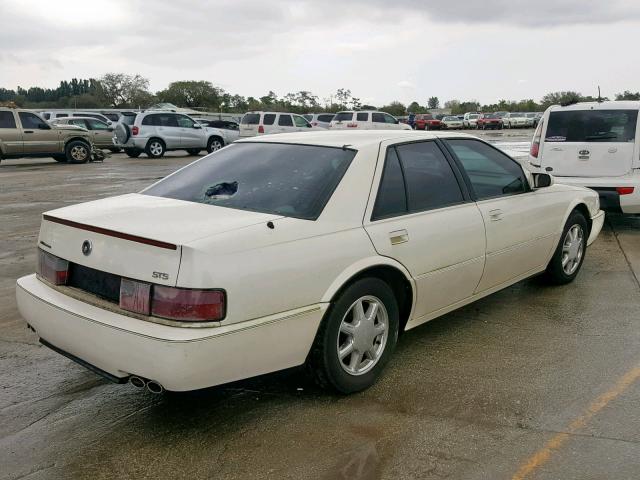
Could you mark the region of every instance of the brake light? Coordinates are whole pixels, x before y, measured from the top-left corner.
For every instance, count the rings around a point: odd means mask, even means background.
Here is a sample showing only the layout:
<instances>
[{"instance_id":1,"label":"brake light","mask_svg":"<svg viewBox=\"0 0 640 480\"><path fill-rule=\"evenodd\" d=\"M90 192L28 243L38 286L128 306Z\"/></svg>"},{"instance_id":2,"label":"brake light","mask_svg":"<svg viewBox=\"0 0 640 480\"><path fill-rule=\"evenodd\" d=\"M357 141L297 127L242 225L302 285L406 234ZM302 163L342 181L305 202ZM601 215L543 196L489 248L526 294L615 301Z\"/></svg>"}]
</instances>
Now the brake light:
<instances>
[{"instance_id":1,"label":"brake light","mask_svg":"<svg viewBox=\"0 0 640 480\"><path fill-rule=\"evenodd\" d=\"M67 283L69 262L40 249L38 252L38 260L36 273L47 281L55 285L64 285Z\"/></svg>"},{"instance_id":2,"label":"brake light","mask_svg":"<svg viewBox=\"0 0 640 480\"><path fill-rule=\"evenodd\" d=\"M616 190L619 195L628 195L633 194L634 190L634 187L617 187Z\"/></svg>"},{"instance_id":3,"label":"brake light","mask_svg":"<svg viewBox=\"0 0 640 480\"><path fill-rule=\"evenodd\" d=\"M155 316L174 320L194 322L203 321L217 321L223 319L225 315L225 293L219 290L199 290L168 287L156 285L153 289L153 296L151 306L151 314Z\"/></svg>"},{"instance_id":4,"label":"brake light","mask_svg":"<svg viewBox=\"0 0 640 480\"><path fill-rule=\"evenodd\" d=\"M138 135L139 133L139 127L135 126L134 127L133 125L131 129L132 135Z\"/></svg>"},{"instance_id":5,"label":"brake light","mask_svg":"<svg viewBox=\"0 0 640 480\"><path fill-rule=\"evenodd\" d=\"M310 123L314 126L317 126L318 124L318 122L314 122L316 121Z\"/></svg>"},{"instance_id":6,"label":"brake light","mask_svg":"<svg viewBox=\"0 0 640 480\"><path fill-rule=\"evenodd\" d=\"M349 128L357 128L358 124L356 123L348 123L346 126Z\"/></svg>"},{"instance_id":7,"label":"brake light","mask_svg":"<svg viewBox=\"0 0 640 480\"><path fill-rule=\"evenodd\" d=\"M533 158L538 158L540 149L541 136L542 130L543 121L541 120L538 125L534 134L531 145L530 150L530 156L535 157Z\"/></svg>"},{"instance_id":8,"label":"brake light","mask_svg":"<svg viewBox=\"0 0 640 480\"><path fill-rule=\"evenodd\" d=\"M258 133L263 134L265 133L264 127L263 125L259 125L258 128Z\"/></svg>"}]
</instances>

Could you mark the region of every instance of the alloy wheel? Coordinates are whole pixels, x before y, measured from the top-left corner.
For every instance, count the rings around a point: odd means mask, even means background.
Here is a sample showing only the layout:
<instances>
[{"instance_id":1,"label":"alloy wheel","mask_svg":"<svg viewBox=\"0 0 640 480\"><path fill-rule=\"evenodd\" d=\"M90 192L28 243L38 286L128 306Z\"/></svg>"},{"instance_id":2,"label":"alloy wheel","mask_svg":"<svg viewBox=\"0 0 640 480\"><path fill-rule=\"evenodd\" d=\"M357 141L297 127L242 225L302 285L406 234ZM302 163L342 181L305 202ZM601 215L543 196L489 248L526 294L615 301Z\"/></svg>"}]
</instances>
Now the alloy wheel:
<instances>
[{"instance_id":1,"label":"alloy wheel","mask_svg":"<svg viewBox=\"0 0 640 480\"><path fill-rule=\"evenodd\" d=\"M577 269L583 256L584 248L584 235L582 227L576 224L568 229L563 242L562 255L562 266L563 270L566 275L572 275Z\"/></svg>"}]
</instances>

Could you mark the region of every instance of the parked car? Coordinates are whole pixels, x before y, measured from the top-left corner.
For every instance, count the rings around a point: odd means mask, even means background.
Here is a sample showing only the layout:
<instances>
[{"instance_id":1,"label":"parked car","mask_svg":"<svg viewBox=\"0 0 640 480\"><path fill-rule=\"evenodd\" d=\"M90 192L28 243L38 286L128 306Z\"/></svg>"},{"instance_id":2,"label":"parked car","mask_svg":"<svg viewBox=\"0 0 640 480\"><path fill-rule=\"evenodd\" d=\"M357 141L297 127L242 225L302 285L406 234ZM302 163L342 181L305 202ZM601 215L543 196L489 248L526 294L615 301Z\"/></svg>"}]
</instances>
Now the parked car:
<instances>
[{"instance_id":1,"label":"parked car","mask_svg":"<svg viewBox=\"0 0 640 480\"><path fill-rule=\"evenodd\" d=\"M462 120L457 116L445 116L442 120L443 128L448 130L455 129L462 129L463 127L463 120Z\"/></svg>"},{"instance_id":2,"label":"parked car","mask_svg":"<svg viewBox=\"0 0 640 480\"><path fill-rule=\"evenodd\" d=\"M152 158L161 158L167 151L180 150L185 150L192 155L196 155L206 148L208 153L217 150L232 142L231 135L225 130L207 127L203 127L187 115L168 111L154 111L150 110L137 114L133 126L123 125L123 130L117 129L116 134L118 144L123 146L126 154L132 158L136 158L143 153Z\"/></svg>"},{"instance_id":3,"label":"parked car","mask_svg":"<svg viewBox=\"0 0 640 480\"><path fill-rule=\"evenodd\" d=\"M407 124L401 123L393 116L385 112L375 111L343 111L337 113L331 123L331 129L335 130L346 129L373 130L373 129L396 130L412 130L411 126Z\"/></svg>"},{"instance_id":4,"label":"parked car","mask_svg":"<svg viewBox=\"0 0 640 480\"><path fill-rule=\"evenodd\" d=\"M503 129L503 122L501 118L496 114L488 113L486 114L480 114L477 120L477 128L482 130L491 129Z\"/></svg>"},{"instance_id":5,"label":"parked car","mask_svg":"<svg viewBox=\"0 0 640 480\"><path fill-rule=\"evenodd\" d=\"M480 116L480 112L476 113L469 112L464 114L463 121L463 127L467 129L476 129L477 127L477 121Z\"/></svg>"},{"instance_id":6,"label":"parked car","mask_svg":"<svg viewBox=\"0 0 640 480\"><path fill-rule=\"evenodd\" d=\"M18 279L16 292L19 311L44 344L116 382L129 382L155 392L199 389L308 363L320 384L348 394L373 385L392 354L400 333L541 272L547 281L561 285L576 279L590 243L598 236L604 220L595 191L554 183L550 174L525 172L518 162L472 135L384 131L378 132L327 132L286 134L243 139L176 172L143 191L45 212L39 233L37 273Z\"/></svg>"},{"instance_id":7,"label":"parked car","mask_svg":"<svg viewBox=\"0 0 640 480\"><path fill-rule=\"evenodd\" d=\"M115 153L121 150L114 141L114 128L103 121L90 117L69 117L65 118L59 118L51 121L51 125L74 125L85 129L90 132L92 143L96 148L107 149Z\"/></svg>"},{"instance_id":8,"label":"parked car","mask_svg":"<svg viewBox=\"0 0 640 480\"><path fill-rule=\"evenodd\" d=\"M529 126L529 121L524 113L518 112L511 112L506 115L503 119L504 127L507 128L514 128L525 127Z\"/></svg>"},{"instance_id":9,"label":"parked car","mask_svg":"<svg viewBox=\"0 0 640 480\"><path fill-rule=\"evenodd\" d=\"M442 122L430 114L420 114L416 115L415 122L415 130L438 130L442 128Z\"/></svg>"},{"instance_id":10,"label":"parked car","mask_svg":"<svg viewBox=\"0 0 640 480\"><path fill-rule=\"evenodd\" d=\"M310 130L318 127L313 127L303 116L286 112L248 112L242 118L240 124L240 138L250 137L259 135L287 133Z\"/></svg>"},{"instance_id":11,"label":"parked car","mask_svg":"<svg viewBox=\"0 0 640 480\"><path fill-rule=\"evenodd\" d=\"M67 125L51 125L38 115L29 110L0 107L0 159L28 157L53 157L57 162L84 163L90 160L93 147L90 133L83 128Z\"/></svg>"},{"instance_id":12,"label":"parked car","mask_svg":"<svg viewBox=\"0 0 640 480\"><path fill-rule=\"evenodd\" d=\"M57 110L55 111L47 111L38 113L46 120L51 121L61 118L76 117L91 117L102 121L110 125L114 122L101 113L93 112L86 112L71 110L65 111Z\"/></svg>"},{"instance_id":13,"label":"parked car","mask_svg":"<svg viewBox=\"0 0 640 480\"><path fill-rule=\"evenodd\" d=\"M334 115L333 113L313 113L309 114L302 115L312 126L327 129L330 127L330 124L333 119Z\"/></svg>"},{"instance_id":14,"label":"parked car","mask_svg":"<svg viewBox=\"0 0 640 480\"><path fill-rule=\"evenodd\" d=\"M563 183L588 187L598 192L603 209L628 214L640 214L640 134L638 130L638 113L640 109L640 101L606 101L601 102L578 103L570 106L551 106L546 110L535 132L531 146L529 161L533 168L553 173Z\"/></svg>"},{"instance_id":15,"label":"parked car","mask_svg":"<svg viewBox=\"0 0 640 480\"><path fill-rule=\"evenodd\" d=\"M227 140L229 144L239 138L239 123L227 120L214 120L210 119L194 118L194 120L205 127L221 129L226 131L227 135Z\"/></svg>"}]
</instances>

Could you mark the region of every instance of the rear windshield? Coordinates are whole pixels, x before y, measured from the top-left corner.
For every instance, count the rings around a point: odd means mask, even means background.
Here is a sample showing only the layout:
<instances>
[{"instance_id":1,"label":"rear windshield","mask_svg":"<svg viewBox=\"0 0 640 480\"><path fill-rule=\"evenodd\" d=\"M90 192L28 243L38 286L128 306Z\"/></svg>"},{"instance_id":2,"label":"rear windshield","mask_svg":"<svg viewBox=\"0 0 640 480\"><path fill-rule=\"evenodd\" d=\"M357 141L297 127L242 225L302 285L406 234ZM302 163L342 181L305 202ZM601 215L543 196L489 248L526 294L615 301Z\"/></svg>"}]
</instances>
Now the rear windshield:
<instances>
[{"instance_id":1,"label":"rear windshield","mask_svg":"<svg viewBox=\"0 0 640 480\"><path fill-rule=\"evenodd\" d=\"M352 120L353 116L353 112L340 112L335 115L335 116L333 120L336 121L348 121Z\"/></svg>"},{"instance_id":2,"label":"rear windshield","mask_svg":"<svg viewBox=\"0 0 640 480\"><path fill-rule=\"evenodd\" d=\"M637 110L585 110L581 111L559 111L550 113L545 142L634 142L638 112Z\"/></svg>"},{"instance_id":3,"label":"rear windshield","mask_svg":"<svg viewBox=\"0 0 640 480\"><path fill-rule=\"evenodd\" d=\"M136 114L129 114L125 113L121 118L120 122L131 126L132 125L134 124L136 118Z\"/></svg>"},{"instance_id":4,"label":"rear windshield","mask_svg":"<svg viewBox=\"0 0 640 480\"><path fill-rule=\"evenodd\" d=\"M313 220L318 217L356 154L354 150L328 147L253 142L230 145L191 164L143 191L144 194L243 210L247 210Z\"/></svg>"},{"instance_id":5,"label":"rear windshield","mask_svg":"<svg viewBox=\"0 0 640 480\"><path fill-rule=\"evenodd\" d=\"M260 114L254 113L250 114L246 114L242 117L241 122L242 125L255 125L259 124L260 118Z\"/></svg>"},{"instance_id":6,"label":"rear windshield","mask_svg":"<svg viewBox=\"0 0 640 480\"><path fill-rule=\"evenodd\" d=\"M318 121L322 122L326 122L328 123L332 121L334 117L334 115L332 114L327 114L325 115L319 115L318 117Z\"/></svg>"}]
</instances>

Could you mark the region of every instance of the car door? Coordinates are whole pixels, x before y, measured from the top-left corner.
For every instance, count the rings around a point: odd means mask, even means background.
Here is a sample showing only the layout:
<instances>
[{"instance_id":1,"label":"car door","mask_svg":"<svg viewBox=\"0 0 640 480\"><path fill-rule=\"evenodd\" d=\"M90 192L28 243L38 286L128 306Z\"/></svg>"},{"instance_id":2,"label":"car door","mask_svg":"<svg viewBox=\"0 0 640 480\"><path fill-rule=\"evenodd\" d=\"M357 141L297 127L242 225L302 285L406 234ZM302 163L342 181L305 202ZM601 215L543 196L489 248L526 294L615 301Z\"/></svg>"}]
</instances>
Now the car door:
<instances>
[{"instance_id":1,"label":"car door","mask_svg":"<svg viewBox=\"0 0 640 480\"><path fill-rule=\"evenodd\" d=\"M178 124L177 115L173 113L163 113L159 114L156 114L156 130L160 138L162 138L166 145L166 149L176 149L181 148L181 136L182 130Z\"/></svg>"},{"instance_id":2,"label":"car door","mask_svg":"<svg viewBox=\"0 0 640 480\"><path fill-rule=\"evenodd\" d=\"M388 129L403 129L403 127L397 119L391 115L386 113L383 113L385 124L386 125L381 128Z\"/></svg>"},{"instance_id":3,"label":"car door","mask_svg":"<svg viewBox=\"0 0 640 480\"><path fill-rule=\"evenodd\" d=\"M19 120L22 126L22 132L24 145L23 152L26 154L36 154L57 152L59 147L59 135L57 130L52 128L48 123L36 114L29 112L18 112Z\"/></svg>"},{"instance_id":4,"label":"car door","mask_svg":"<svg viewBox=\"0 0 640 480\"><path fill-rule=\"evenodd\" d=\"M180 136L180 145L184 148L202 148L206 147L206 131L202 128L195 128L196 122L185 115L175 115L179 126Z\"/></svg>"},{"instance_id":5,"label":"car door","mask_svg":"<svg viewBox=\"0 0 640 480\"><path fill-rule=\"evenodd\" d=\"M396 259L404 265L414 278L417 289L417 299L414 312L414 318L424 317L463 300L473 295L483 272L485 249L485 235L482 215L468 193L459 169L449 161L436 141L423 141L397 145L383 144L374 182L377 193L366 214L364 225L378 254Z\"/></svg>"},{"instance_id":6,"label":"car door","mask_svg":"<svg viewBox=\"0 0 640 480\"><path fill-rule=\"evenodd\" d=\"M275 133L284 133L296 131L291 114L279 114L277 122L277 128Z\"/></svg>"},{"instance_id":7,"label":"car door","mask_svg":"<svg viewBox=\"0 0 640 480\"><path fill-rule=\"evenodd\" d=\"M113 146L113 128L104 122L100 120L92 118L87 118L85 121L88 129L92 134L93 141L96 146L101 147L108 147Z\"/></svg>"},{"instance_id":8,"label":"car door","mask_svg":"<svg viewBox=\"0 0 640 480\"><path fill-rule=\"evenodd\" d=\"M13 111L0 111L0 144L2 144L2 153L9 155L14 155L23 153L23 138L22 131L18 128Z\"/></svg>"},{"instance_id":9,"label":"car door","mask_svg":"<svg viewBox=\"0 0 640 480\"><path fill-rule=\"evenodd\" d=\"M465 138L443 140L446 145L455 156L477 203L485 224L487 248L484 272L477 290L478 293L511 281L517 277L527 276L544 267L555 244L566 208L566 198L544 189L532 190L520 165L501 151L479 140Z\"/></svg>"},{"instance_id":10,"label":"car door","mask_svg":"<svg viewBox=\"0 0 640 480\"><path fill-rule=\"evenodd\" d=\"M372 112L371 115L371 128L374 129L379 129L383 130L389 128L386 122L384 114L381 112Z\"/></svg>"}]
</instances>

